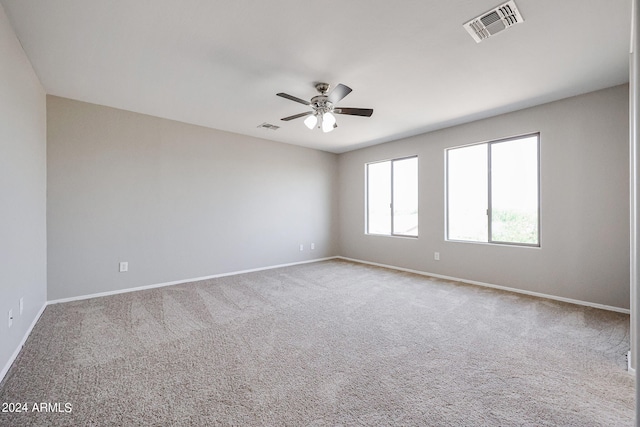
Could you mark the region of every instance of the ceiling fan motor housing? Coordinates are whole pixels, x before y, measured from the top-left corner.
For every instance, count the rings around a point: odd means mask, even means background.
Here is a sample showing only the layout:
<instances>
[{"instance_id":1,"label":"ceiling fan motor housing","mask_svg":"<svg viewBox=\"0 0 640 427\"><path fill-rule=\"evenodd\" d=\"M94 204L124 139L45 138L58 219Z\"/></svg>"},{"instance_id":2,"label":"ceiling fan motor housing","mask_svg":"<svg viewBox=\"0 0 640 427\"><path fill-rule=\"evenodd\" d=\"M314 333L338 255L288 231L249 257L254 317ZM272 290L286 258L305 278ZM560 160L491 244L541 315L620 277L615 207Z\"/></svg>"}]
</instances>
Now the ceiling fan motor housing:
<instances>
[{"instance_id":1,"label":"ceiling fan motor housing","mask_svg":"<svg viewBox=\"0 0 640 427\"><path fill-rule=\"evenodd\" d=\"M334 105L328 99L327 95L319 95L311 98L311 106L316 113L323 114L328 112L332 112L334 109Z\"/></svg>"}]
</instances>

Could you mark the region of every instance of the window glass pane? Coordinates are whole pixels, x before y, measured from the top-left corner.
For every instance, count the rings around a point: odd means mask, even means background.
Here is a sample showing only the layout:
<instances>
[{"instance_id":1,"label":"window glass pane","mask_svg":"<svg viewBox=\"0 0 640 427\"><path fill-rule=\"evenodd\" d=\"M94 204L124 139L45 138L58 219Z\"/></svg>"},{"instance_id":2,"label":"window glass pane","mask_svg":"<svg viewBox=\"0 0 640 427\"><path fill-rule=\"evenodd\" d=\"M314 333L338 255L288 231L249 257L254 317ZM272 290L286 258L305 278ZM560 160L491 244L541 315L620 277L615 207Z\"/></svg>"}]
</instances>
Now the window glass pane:
<instances>
[{"instance_id":1,"label":"window glass pane","mask_svg":"<svg viewBox=\"0 0 640 427\"><path fill-rule=\"evenodd\" d=\"M368 211L367 232L373 234L391 234L391 162L385 162L373 163L367 165L367 193Z\"/></svg>"},{"instance_id":2,"label":"window glass pane","mask_svg":"<svg viewBox=\"0 0 640 427\"><path fill-rule=\"evenodd\" d=\"M471 146L447 150L447 192L448 238L452 240L479 241L487 243L488 239L487 197L488 182L487 143Z\"/></svg>"},{"instance_id":3,"label":"window glass pane","mask_svg":"<svg viewBox=\"0 0 640 427\"><path fill-rule=\"evenodd\" d=\"M418 159L416 157L405 159L397 160L393 162L393 233L403 235L414 236L418 236Z\"/></svg>"},{"instance_id":4,"label":"window glass pane","mask_svg":"<svg viewBox=\"0 0 640 427\"><path fill-rule=\"evenodd\" d=\"M538 244L538 136L533 136L518 140L502 142L491 144L491 198L492 214L491 223L492 241L501 242L533 244Z\"/></svg>"}]
</instances>

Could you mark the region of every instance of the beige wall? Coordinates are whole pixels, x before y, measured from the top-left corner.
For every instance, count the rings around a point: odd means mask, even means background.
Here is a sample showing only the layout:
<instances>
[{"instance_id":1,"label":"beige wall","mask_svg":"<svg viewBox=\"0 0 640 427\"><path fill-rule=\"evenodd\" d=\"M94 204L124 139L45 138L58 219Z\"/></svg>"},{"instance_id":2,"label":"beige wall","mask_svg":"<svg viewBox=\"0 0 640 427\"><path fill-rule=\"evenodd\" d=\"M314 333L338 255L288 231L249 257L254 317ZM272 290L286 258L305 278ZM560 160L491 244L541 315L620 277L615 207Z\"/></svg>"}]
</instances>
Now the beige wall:
<instances>
[{"instance_id":1,"label":"beige wall","mask_svg":"<svg viewBox=\"0 0 640 427\"><path fill-rule=\"evenodd\" d=\"M480 121L335 156L331 154L217 131L61 98L48 97L48 176L49 296L51 300L337 255L621 308L629 308L628 143L628 93L625 85ZM541 248L529 248L454 242L444 240L444 148L532 132L541 132ZM365 162L419 154L420 182L420 236L417 240L364 235L364 166ZM118 261L129 261L129 273L117 273ZM441 261L433 260L434 251L440 252ZM315 242L317 250L309 252L309 243Z\"/></svg>"},{"instance_id":2,"label":"beige wall","mask_svg":"<svg viewBox=\"0 0 640 427\"><path fill-rule=\"evenodd\" d=\"M46 123L45 94L8 21L2 6L0 6L0 263L0 358L1 380L12 357L46 300ZM8 311L13 310L14 318L12 328L8 327ZM20 298L24 299L24 311L20 316L19 307Z\"/></svg>"},{"instance_id":3,"label":"beige wall","mask_svg":"<svg viewBox=\"0 0 640 427\"><path fill-rule=\"evenodd\" d=\"M229 133L67 99L49 96L47 100L48 138L48 212L49 300L53 300L313 259L336 255L336 226L337 162L334 154ZM129 262L129 273L118 273L119 261ZM310 250L310 243L315 243L315 250Z\"/></svg>"},{"instance_id":4,"label":"beige wall","mask_svg":"<svg viewBox=\"0 0 640 427\"><path fill-rule=\"evenodd\" d=\"M629 227L628 86L624 85L508 114L339 155L340 192L339 253L347 257L572 299L629 309ZM444 148L533 132L541 132L541 248L529 248L445 241ZM415 154L419 155L419 239L370 236L364 234L364 163ZM433 254L440 251L441 261L435 261Z\"/></svg>"}]
</instances>

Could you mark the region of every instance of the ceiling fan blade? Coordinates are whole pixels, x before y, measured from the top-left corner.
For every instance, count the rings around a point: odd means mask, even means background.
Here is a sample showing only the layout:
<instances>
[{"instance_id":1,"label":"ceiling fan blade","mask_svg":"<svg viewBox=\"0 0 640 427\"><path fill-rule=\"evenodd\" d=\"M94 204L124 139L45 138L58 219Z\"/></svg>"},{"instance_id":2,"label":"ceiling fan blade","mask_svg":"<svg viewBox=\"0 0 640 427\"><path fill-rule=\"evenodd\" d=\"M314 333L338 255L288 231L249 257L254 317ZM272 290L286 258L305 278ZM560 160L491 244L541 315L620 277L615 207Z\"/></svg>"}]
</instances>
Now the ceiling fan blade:
<instances>
[{"instance_id":1,"label":"ceiling fan blade","mask_svg":"<svg viewBox=\"0 0 640 427\"><path fill-rule=\"evenodd\" d=\"M309 111L309 112L300 113L295 115L290 116L280 119L284 121L289 121L294 119L306 116L313 114L313 111Z\"/></svg>"},{"instance_id":2,"label":"ceiling fan blade","mask_svg":"<svg viewBox=\"0 0 640 427\"><path fill-rule=\"evenodd\" d=\"M333 112L337 114L352 115L370 117L373 113L373 109L353 108L336 108Z\"/></svg>"},{"instance_id":3,"label":"ceiling fan blade","mask_svg":"<svg viewBox=\"0 0 640 427\"><path fill-rule=\"evenodd\" d=\"M331 92L328 96L328 100L332 103L335 104L341 100L349 94L352 90L352 89L347 86L342 84L338 84Z\"/></svg>"},{"instance_id":4,"label":"ceiling fan blade","mask_svg":"<svg viewBox=\"0 0 640 427\"><path fill-rule=\"evenodd\" d=\"M310 105L310 102L285 93L277 93L277 97L278 96L297 102L306 105Z\"/></svg>"}]
</instances>

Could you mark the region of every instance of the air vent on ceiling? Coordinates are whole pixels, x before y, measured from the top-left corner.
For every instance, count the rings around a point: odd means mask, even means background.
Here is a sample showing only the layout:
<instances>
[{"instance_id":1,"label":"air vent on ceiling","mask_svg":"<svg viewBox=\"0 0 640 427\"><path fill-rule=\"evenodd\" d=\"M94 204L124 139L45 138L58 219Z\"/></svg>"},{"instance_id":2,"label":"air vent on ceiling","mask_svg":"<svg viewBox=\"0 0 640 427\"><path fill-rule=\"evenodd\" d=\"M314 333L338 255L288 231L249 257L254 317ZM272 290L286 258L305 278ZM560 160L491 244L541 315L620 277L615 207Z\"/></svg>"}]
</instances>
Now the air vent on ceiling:
<instances>
[{"instance_id":1,"label":"air vent on ceiling","mask_svg":"<svg viewBox=\"0 0 640 427\"><path fill-rule=\"evenodd\" d=\"M280 128L280 127L275 125L264 122L256 127L261 128L263 128L271 130L276 130Z\"/></svg>"},{"instance_id":2,"label":"air vent on ceiling","mask_svg":"<svg viewBox=\"0 0 640 427\"><path fill-rule=\"evenodd\" d=\"M474 39L478 43L518 23L523 22L523 18L517 8L515 2L511 0L471 20L463 25L464 27Z\"/></svg>"}]
</instances>

